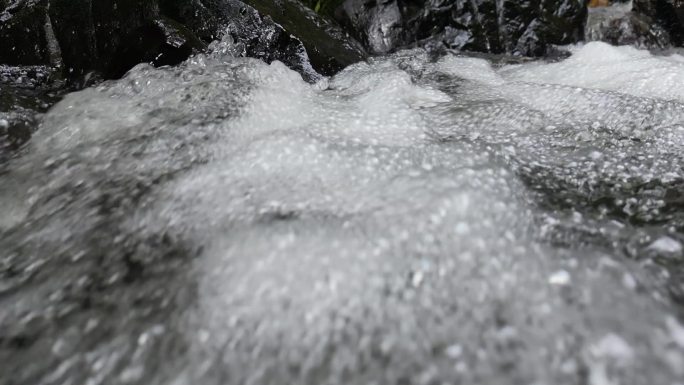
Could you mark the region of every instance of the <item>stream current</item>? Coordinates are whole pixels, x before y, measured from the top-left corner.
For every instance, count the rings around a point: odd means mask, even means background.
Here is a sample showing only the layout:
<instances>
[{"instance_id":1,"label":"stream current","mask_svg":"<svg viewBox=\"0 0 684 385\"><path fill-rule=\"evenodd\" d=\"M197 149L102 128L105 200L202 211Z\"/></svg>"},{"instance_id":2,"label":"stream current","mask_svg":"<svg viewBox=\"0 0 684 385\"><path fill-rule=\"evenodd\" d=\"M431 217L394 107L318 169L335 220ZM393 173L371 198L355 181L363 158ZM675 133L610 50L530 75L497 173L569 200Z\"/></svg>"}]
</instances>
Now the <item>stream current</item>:
<instances>
[{"instance_id":1,"label":"stream current","mask_svg":"<svg viewBox=\"0 0 684 385\"><path fill-rule=\"evenodd\" d=\"M174 68L139 65L123 78L70 94L43 115L30 141L0 162L0 384L281 384L684 385L684 56L658 56L633 48L591 43L573 48L570 58L554 62L469 57L454 53L436 57L421 50L411 50L353 65L332 78L309 84L282 64L235 57L228 40Z\"/></svg>"}]
</instances>

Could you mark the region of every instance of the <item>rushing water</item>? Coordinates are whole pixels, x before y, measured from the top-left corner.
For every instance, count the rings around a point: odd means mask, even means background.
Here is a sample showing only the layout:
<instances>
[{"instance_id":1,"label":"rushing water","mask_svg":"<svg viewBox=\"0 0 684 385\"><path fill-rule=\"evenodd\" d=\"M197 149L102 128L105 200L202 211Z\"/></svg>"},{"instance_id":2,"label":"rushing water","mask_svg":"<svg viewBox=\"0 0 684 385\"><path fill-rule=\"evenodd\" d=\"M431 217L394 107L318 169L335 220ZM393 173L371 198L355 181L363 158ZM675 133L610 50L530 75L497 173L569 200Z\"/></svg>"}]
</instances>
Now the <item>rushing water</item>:
<instances>
[{"instance_id":1,"label":"rushing water","mask_svg":"<svg viewBox=\"0 0 684 385\"><path fill-rule=\"evenodd\" d=\"M282 64L232 57L230 42L223 42L211 54L198 56L175 68L136 67L123 79L68 95L45 115L30 142L2 164L0 191L0 384L300 384L681 385L684 381L684 87L684 56L659 57L631 48L589 43L563 62L506 62L450 54L435 58L418 49L354 65L333 78L310 85Z\"/></svg>"}]
</instances>

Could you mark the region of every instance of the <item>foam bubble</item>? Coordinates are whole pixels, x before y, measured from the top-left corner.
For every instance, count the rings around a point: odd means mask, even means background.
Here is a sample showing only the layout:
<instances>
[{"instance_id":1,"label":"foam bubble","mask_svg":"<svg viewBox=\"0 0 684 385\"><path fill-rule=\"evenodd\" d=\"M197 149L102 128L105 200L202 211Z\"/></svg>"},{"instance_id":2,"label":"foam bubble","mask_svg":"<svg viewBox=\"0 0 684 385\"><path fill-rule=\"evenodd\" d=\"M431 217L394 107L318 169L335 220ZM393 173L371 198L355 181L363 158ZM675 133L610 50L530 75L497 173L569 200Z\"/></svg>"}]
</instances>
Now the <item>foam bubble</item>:
<instances>
[{"instance_id":1,"label":"foam bubble","mask_svg":"<svg viewBox=\"0 0 684 385\"><path fill-rule=\"evenodd\" d=\"M88 258L115 255L143 288L161 286L164 293L187 283L194 295L190 304L165 315L165 326L129 324L131 317L120 320L122 334L137 332L133 347L124 342L102 344L83 334L106 357L138 357L127 369L111 364L118 379L145 378L192 383L230 381L262 383L389 383L429 381L452 383L575 383L588 377L594 382L673 383L671 350L681 335L669 320L676 310L625 284L627 274L642 283L648 271L623 259L623 251L648 248L634 239L647 239L634 224L678 220L677 182L682 178L681 90L669 83L684 76L679 59L656 57L644 52L591 43L563 62L496 67L483 59L448 56L434 62L420 49L353 65L337 76L312 86L281 64L233 57L229 45L173 68L137 67L123 79L70 95L47 114L26 154L12 164L8 178L30 194L30 209L10 223L11 233L0 245L27 259L49 255ZM189 254L195 258L171 279L147 278ZM182 352L148 348L158 339L162 348L184 340ZM65 262L71 281L77 282L82 271ZM0 190L6 203L18 188ZM25 306L48 307L14 302L13 315ZM61 282L46 274L46 288ZM654 281L655 290L666 291L665 283ZM157 373L159 356L167 372Z\"/></svg>"}]
</instances>

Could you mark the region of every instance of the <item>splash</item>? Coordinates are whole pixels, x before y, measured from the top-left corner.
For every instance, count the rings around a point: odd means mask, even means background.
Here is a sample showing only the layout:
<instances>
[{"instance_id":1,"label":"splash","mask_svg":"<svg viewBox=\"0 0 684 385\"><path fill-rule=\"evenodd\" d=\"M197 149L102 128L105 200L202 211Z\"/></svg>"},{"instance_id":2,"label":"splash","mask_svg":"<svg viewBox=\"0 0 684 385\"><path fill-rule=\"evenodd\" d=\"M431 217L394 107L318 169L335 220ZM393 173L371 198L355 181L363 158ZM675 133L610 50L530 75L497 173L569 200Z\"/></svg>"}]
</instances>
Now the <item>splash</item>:
<instances>
[{"instance_id":1,"label":"splash","mask_svg":"<svg viewBox=\"0 0 684 385\"><path fill-rule=\"evenodd\" d=\"M508 65L452 54L436 59L417 49L351 66L333 78L310 85L283 65L236 57L229 41L211 54L198 56L175 68L136 67L123 79L69 95L46 115L23 157L11 161L0 195L0 201L17 209L11 216L2 218L0 248L9 252L2 278L2 325L11 325L6 338L33 334L35 342L21 353L3 346L0 355L24 382L59 383L300 383L675 384L682 375L683 350L676 302L682 254L682 159L684 140L683 60L681 56L657 57L631 48L589 43L563 62ZM30 356L50 347L47 359L30 363Z\"/></svg>"}]
</instances>

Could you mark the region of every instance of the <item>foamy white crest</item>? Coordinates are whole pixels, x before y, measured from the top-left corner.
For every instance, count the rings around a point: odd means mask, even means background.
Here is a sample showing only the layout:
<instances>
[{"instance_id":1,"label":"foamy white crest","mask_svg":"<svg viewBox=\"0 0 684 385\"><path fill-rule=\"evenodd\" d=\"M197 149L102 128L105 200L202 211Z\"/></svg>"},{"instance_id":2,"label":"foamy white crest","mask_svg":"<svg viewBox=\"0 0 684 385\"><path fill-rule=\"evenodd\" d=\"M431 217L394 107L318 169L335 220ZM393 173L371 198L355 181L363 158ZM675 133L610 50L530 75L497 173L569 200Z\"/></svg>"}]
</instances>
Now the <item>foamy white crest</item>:
<instances>
[{"instance_id":1,"label":"foamy white crest","mask_svg":"<svg viewBox=\"0 0 684 385\"><path fill-rule=\"evenodd\" d=\"M621 246L630 229L605 217L591 217L581 207L596 205L588 213L614 210L624 218L644 221L669 207L666 195L625 196L620 186L647 185L656 190L681 177L684 66L679 58L655 57L645 52L590 43L562 62L496 67L482 59L447 56L433 63L420 49L354 65L328 81L311 86L278 61L270 65L230 55L199 56L176 68L137 67L124 79L70 95L48 114L29 151L10 176L45 205L23 215L48 217L61 201L47 198L55 191L81 186L118 194L106 181L155 180L137 211L123 220L133 235L169 233L203 249L192 274L197 284L198 302L184 314L189 353L173 360L177 383L212 383L228 378L235 383L531 383L573 384L590 378L627 384L672 384L679 370L671 364L684 353L667 332L674 310L622 283L626 273L639 278L648 273L623 261L616 250L597 246L600 236ZM62 235L67 248L89 231L97 215L86 205L71 205L46 227ZM587 245L584 249L555 247L567 241ZM612 198L594 204L595 194L603 192ZM29 178L49 177L46 185Z\"/></svg>"}]
</instances>

